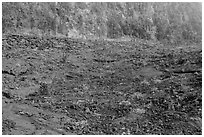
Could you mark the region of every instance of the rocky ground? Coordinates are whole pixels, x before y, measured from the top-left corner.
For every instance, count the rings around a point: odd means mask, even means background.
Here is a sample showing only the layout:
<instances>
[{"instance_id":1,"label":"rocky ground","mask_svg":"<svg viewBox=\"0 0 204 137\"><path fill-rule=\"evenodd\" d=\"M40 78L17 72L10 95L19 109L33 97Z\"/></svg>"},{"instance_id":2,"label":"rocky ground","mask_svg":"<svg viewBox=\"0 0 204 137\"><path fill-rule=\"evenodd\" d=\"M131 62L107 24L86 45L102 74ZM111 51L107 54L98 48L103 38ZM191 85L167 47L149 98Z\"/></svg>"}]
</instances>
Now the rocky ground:
<instances>
[{"instance_id":1,"label":"rocky ground","mask_svg":"<svg viewBox=\"0 0 204 137\"><path fill-rule=\"evenodd\" d=\"M173 135L194 134L192 135L202 134L202 51L201 46L168 46L143 40L127 41L89 40L83 40L67 38L23 36L24 35L4 35L2 39L2 128L3 134L16 135L29 135L33 134L38 135L66 134L70 135L74 134L107 135L113 134L138 135L156 134Z\"/></svg>"}]
</instances>

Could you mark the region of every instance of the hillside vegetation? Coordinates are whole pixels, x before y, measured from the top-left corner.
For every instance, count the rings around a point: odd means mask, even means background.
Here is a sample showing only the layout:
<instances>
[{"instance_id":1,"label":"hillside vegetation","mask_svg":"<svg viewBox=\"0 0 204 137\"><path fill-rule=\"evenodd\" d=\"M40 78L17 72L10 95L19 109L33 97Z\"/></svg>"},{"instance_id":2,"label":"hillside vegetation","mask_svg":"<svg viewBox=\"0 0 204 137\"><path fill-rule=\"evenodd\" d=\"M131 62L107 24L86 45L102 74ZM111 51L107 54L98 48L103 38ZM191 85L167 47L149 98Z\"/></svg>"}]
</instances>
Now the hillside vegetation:
<instances>
[{"instance_id":1,"label":"hillside vegetation","mask_svg":"<svg viewBox=\"0 0 204 137\"><path fill-rule=\"evenodd\" d=\"M60 2L56 3L30 3L26 2L22 3L8 3L4 2L2 5L2 11L3 15L2 19L3 29L3 33L13 32L45 35L46 34L71 36L76 37L89 37L112 38L119 38L123 36L134 37L145 39L149 39L169 42L172 44L178 44L184 42L200 42L202 33L202 7L201 3L143 3L138 2L134 3L126 2L94 3L88 2L84 3L80 2L74 3L75 2L67 3Z\"/></svg>"}]
</instances>

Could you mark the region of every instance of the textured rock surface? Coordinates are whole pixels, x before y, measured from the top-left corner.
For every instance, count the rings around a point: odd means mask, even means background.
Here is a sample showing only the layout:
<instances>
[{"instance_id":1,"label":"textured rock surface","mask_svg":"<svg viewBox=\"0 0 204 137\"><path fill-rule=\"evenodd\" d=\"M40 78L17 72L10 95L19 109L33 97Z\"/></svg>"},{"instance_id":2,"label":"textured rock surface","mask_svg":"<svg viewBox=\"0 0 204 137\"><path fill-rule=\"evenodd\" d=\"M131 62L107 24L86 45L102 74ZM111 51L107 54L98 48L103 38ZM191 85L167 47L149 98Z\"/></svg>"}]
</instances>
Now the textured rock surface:
<instances>
[{"instance_id":1,"label":"textured rock surface","mask_svg":"<svg viewBox=\"0 0 204 137\"><path fill-rule=\"evenodd\" d=\"M2 128L3 134L19 135L26 134L99 134L136 134L201 134L202 96L202 58L201 49L197 46L184 46L178 49L174 47L166 47L157 43L150 43L143 41L126 41L86 40L59 38L52 37L48 38L41 38L29 36L15 35L2 36L2 107L3 112L2 117Z\"/></svg>"}]
</instances>

